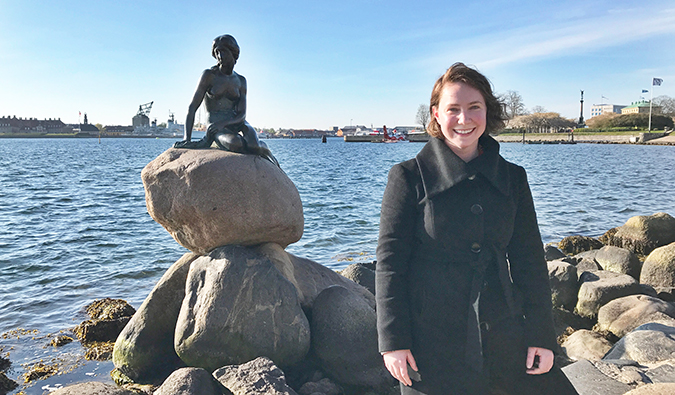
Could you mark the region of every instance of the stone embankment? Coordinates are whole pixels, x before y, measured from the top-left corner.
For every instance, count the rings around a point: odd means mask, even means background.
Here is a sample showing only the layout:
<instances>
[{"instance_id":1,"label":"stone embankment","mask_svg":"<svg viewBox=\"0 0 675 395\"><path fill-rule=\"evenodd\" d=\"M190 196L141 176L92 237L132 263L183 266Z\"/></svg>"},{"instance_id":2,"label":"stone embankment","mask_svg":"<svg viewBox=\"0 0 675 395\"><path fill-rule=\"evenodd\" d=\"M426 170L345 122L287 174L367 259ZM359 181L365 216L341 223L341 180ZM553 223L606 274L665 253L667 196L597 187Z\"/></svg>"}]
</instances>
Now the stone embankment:
<instances>
[{"instance_id":1,"label":"stone embankment","mask_svg":"<svg viewBox=\"0 0 675 395\"><path fill-rule=\"evenodd\" d=\"M660 133L638 133L621 135L601 134L588 135L578 134L571 135L567 133L533 134L526 134L523 141L523 134L515 135L514 134L493 136L500 142L512 142L534 144L559 144L582 143L607 144L640 144L663 145L675 145L675 136L672 136L668 133L658 132Z\"/></svg>"},{"instance_id":2,"label":"stone embankment","mask_svg":"<svg viewBox=\"0 0 675 395\"><path fill-rule=\"evenodd\" d=\"M194 151L169 149L142 171L149 213L190 251L171 266L131 318L123 305L113 309L93 307L89 314L110 328L118 328L121 322L126 322L116 340L112 354L115 369L111 374L119 386L97 383L82 383L56 390L55 395L144 393L157 395L190 394L289 394L293 395L398 394L398 387L383 365L377 346L373 264L354 264L339 274L313 261L287 253L283 248L301 237L303 225L301 203L294 185L279 168L259 157L212 150ZM576 235L546 248L556 328L560 345L557 361L581 394L674 394L675 377L675 218L660 212L651 216L635 217L597 239ZM82 325L81 333L97 331Z\"/></svg>"}]
</instances>

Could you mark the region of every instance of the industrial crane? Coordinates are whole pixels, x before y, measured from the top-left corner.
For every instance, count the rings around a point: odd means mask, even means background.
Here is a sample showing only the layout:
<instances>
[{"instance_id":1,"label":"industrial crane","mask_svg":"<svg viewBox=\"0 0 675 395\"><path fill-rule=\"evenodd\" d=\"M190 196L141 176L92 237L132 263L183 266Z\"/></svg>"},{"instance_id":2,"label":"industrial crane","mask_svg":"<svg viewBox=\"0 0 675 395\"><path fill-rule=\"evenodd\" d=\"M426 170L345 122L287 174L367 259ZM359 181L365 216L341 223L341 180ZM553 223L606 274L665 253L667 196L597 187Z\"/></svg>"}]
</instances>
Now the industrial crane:
<instances>
[{"instance_id":1,"label":"industrial crane","mask_svg":"<svg viewBox=\"0 0 675 395\"><path fill-rule=\"evenodd\" d=\"M155 101L140 105L139 108L138 113L135 115L140 116L148 116L151 110L151 109L154 102Z\"/></svg>"}]
</instances>

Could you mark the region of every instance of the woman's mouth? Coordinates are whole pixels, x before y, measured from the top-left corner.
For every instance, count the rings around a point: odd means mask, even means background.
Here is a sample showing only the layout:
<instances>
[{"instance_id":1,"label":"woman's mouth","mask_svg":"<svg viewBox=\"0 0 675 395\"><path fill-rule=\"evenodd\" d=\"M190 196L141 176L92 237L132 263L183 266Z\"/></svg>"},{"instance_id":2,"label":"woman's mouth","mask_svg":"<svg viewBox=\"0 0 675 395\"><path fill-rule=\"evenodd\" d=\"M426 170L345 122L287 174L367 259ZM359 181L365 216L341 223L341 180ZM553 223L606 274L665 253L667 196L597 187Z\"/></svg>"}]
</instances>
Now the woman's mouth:
<instances>
[{"instance_id":1,"label":"woman's mouth","mask_svg":"<svg viewBox=\"0 0 675 395\"><path fill-rule=\"evenodd\" d=\"M475 128L470 128L472 129L454 129L454 132L461 135L466 135L471 133Z\"/></svg>"}]
</instances>

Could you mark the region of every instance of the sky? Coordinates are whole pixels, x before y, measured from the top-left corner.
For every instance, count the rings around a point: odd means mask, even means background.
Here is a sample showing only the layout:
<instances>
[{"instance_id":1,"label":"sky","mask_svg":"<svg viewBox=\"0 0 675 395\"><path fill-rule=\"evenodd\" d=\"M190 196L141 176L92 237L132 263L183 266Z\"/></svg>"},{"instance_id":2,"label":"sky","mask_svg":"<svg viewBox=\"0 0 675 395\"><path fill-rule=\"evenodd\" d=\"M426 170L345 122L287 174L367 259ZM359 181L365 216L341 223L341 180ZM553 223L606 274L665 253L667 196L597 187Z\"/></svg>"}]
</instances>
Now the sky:
<instances>
[{"instance_id":1,"label":"sky","mask_svg":"<svg viewBox=\"0 0 675 395\"><path fill-rule=\"evenodd\" d=\"M584 117L589 118L591 105L603 102L623 105L661 95L675 96L675 3L671 0L624 1L620 0L551 1L547 0L441 1L411 0L270 1L266 0L174 1L124 0L70 1L0 0L0 115L42 119L58 118L67 123L77 123L86 112L90 124L128 125L142 103L154 102L149 118L165 123L171 112L182 124L202 71L217 63L211 56L212 39L225 33L235 36L242 51L234 70L248 81L247 121L257 128L326 129L356 124L371 127L415 125L418 105L427 104L434 81L455 61L475 67L490 79L495 92L518 91L528 109L539 106L571 119L580 117L580 90L584 90ZM664 79L661 86L652 86L653 77Z\"/></svg>"}]
</instances>

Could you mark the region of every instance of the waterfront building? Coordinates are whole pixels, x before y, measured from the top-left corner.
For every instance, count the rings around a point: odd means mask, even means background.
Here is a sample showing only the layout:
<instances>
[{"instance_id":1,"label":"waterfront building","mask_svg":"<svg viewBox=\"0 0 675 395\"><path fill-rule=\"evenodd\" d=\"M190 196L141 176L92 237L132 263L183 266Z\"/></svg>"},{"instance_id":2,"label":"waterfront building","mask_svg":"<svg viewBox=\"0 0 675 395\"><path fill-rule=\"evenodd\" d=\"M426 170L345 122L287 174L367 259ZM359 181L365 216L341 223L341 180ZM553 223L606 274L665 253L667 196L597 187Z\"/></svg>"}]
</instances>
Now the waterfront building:
<instances>
[{"instance_id":1,"label":"waterfront building","mask_svg":"<svg viewBox=\"0 0 675 395\"><path fill-rule=\"evenodd\" d=\"M625 107L621 110L621 114L643 114L641 113L650 114L650 101L641 100L643 101L634 102L629 106ZM652 113L657 114L661 113L661 106L652 105Z\"/></svg>"},{"instance_id":2,"label":"waterfront building","mask_svg":"<svg viewBox=\"0 0 675 395\"><path fill-rule=\"evenodd\" d=\"M622 109L626 107L625 105L607 104L594 104L591 108L591 118L597 116L606 114L611 113L621 114Z\"/></svg>"},{"instance_id":3,"label":"waterfront building","mask_svg":"<svg viewBox=\"0 0 675 395\"><path fill-rule=\"evenodd\" d=\"M15 116L10 117L0 117L0 133L5 134L53 134L72 133L72 129L70 128L59 119L51 119L39 120L35 118L18 118Z\"/></svg>"}]
</instances>

